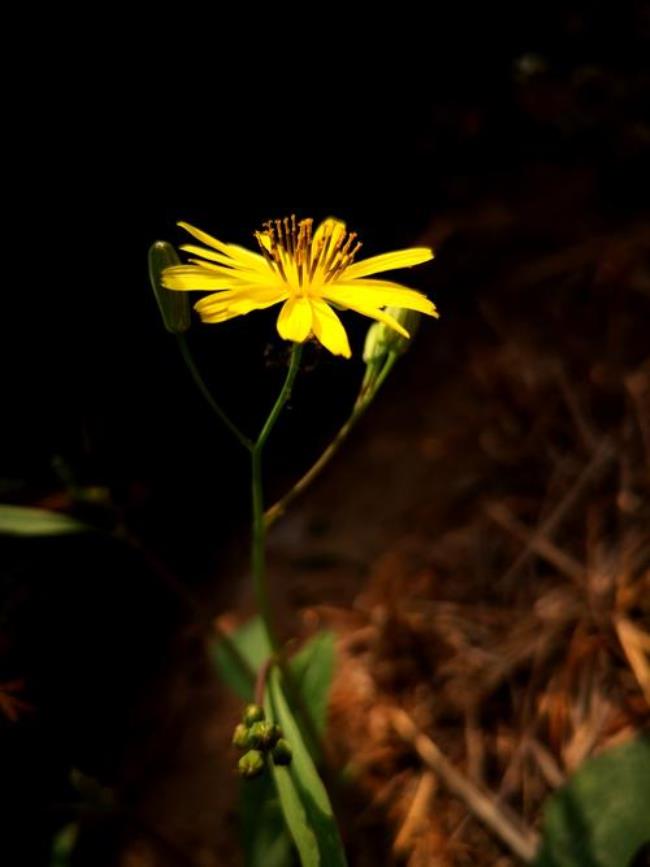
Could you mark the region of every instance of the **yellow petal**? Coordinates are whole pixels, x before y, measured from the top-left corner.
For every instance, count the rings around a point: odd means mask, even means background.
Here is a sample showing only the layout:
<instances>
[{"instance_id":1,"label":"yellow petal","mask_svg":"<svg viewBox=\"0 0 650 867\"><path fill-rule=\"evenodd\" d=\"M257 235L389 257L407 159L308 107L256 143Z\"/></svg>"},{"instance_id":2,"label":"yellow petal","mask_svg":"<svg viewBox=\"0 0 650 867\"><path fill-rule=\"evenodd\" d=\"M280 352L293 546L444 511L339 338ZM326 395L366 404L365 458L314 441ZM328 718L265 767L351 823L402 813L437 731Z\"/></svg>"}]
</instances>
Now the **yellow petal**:
<instances>
[{"instance_id":1,"label":"yellow petal","mask_svg":"<svg viewBox=\"0 0 650 867\"><path fill-rule=\"evenodd\" d=\"M167 268L163 271L162 278L163 286L168 289L183 291L210 291L218 289L227 289L238 283L235 278L197 266L180 265Z\"/></svg>"},{"instance_id":2,"label":"yellow petal","mask_svg":"<svg viewBox=\"0 0 650 867\"><path fill-rule=\"evenodd\" d=\"M348 298L346 293L345 299L336 297L334 291L328 291L328 296L333 301L349 309L384 323L403 336L409 339L410 335L395 318L374 306L353 298Z\"/></svg>"},{"instance_id":3,"label":"yellow petal","mask_svg":"<svg viewBox=\"0 0 650 867\"><path fill-rule=\"evenodd\" d=\"M217 324L244 314L236 310L231 310L227 309L222 311L210 313L201 313L201 322L208 324Z\"/></svg>"},{"instance_id":4,"label":"yellow petal","mask_svg":"<svg viewBox=\"0 0 650 867\"><path fill-rule=\"evenodd\" d=\"M312 326L314 334L323 346L335 355L340 355L347 358L351 358L351 351L346 332L338 316L325 302L318 300L312 300L313 320Z\"/></svg>"},{"instance_id":5,"label":"yellow petal","mask_svg":"<svg viewBox=\"0 0 650 867\"><path fill-rule=\"evenodd\" d=\"M286 293L279 296L277 292L272 298L268 293L265 297L251 293L247 296L242 292L239 298L230 298L224 302L222 293L201 300L194 308L200 313L203 322L210 323L217 323L258 310L262 310L275 305L286 298Z\"/></svg>"},{"instance_id":6,"label":"yellow petal","mask_svg":"<svg viewBox=\"0 0 650 867\"><path fill-rule=\"evenodd\" d=\"M195 309L201 313L217 312L217 308L222 309L232 306L236 303L246 301L256 304L269 306L284 300L288 297L288 292L283 289L274 288L268 289L261 289L255 286L245 286L238 288L216 293L205 297L195 304Z\"/></svg>"},{"instance_id":7,"label":"yellow petal","mask_svg":"<svg viewBox=\"0 0 650 867\"><path fill-rule=\"evenodd\" d=\"M234 264L235 264L231 258L220 253L192 244L184 244L180 246L181 250L229 267L232 268Z\"/></svg>"},{"instance_id":8,"label":"yellow petal","mask_svg":"<svg viewBox=\"0 0 650 867\"><path fill-rule=\"evenodd\" d=\"M228 254L232 256L240 266L250 268L256 271L260 271L266 274L271 270L267 261L263 256L258 253L252 251L238 245L228 244L227 247Z\"/></svg>"},{"instance_id":9,"label":"yellow petal","mask_svg":"<svg viewBox=\"0 0 650 867\"><path fill-rule=\"evenodd\" d=\"M332 233L332 242L331 247L340 238L346 234L346 224L336 218L330 217L322 221L316 229L314 233L312 243L314 247L325 237Z\"/></svg>"},{"instance_id":10,"label":"yellow petal","mask_svg":"<svg viewBox=\"0 0 650 867\"><path fill-rule=\"evenodd\" d=\"M185 230L198 240L233 260L231 264L255 269L268 271L268 265L263 256L236 245L224 243L195 227L185 222L180 221L177 225Z\"/></svg>"},{"instance_id":11,"label":"yellow petal","mask_svg":"<svg viewBox=\"0 0 650 867\"><path fill-rule=\"evenodd\" d=\"M293 297L286 301L281 310L277 322L277 329L282 338L296 342L304 342L310 334L312 327L312 309L309 299L302 297Z\"/></svg>"},{"instance_id":12,"label":"yellow petal","mask_svg":"<svg viewBox=\"0 0 650 867\"><path fill-rule=\"evenodd\" d=\"M423 294L398 284L376 280L358 280L351 283L339 283L325 284L322 288L323 297L331 299L335 303L345 306L359 302L365 305L374 307L393 306L416 311L438 317L435 305Z\"/></svg>"},{"instance_id":13,"label":"yellow petal","mask_svg":"<svg viewBox=\"0 0 650 867\"><path fill-rule=\"evenodd\" d=\"M362 277L372 274L422 264L434 258L433 251L429 248L410 248L379 255L354 263L344 270L343 276L345 280Z\"/></svg>"},{"instance_id":14,"label":"yellow petal","mask_svg":"<svg viewBox=\"0 0 650 867\"><path fill-rule=\"evenodd\" d=\"M237 263L233 263L234 267L229 268L206 261L198 259L191 258L187 260L189 264L217 273L229 279L230 285L234 286L254 284L260 288L275 286L286 286L285 282L279 274L273 272L268 268L264 272L240 267Z\"/></svg>"},{"instance_id":15,"label":"yellow petal","mask_svg":"<svg viewBox=\"0 0 650 867\"><path fill-rule=\"evenodd\" d=\"M188 223L181 221L176 224L182 228L198 240L222 253L228 255L227 250L227 245Z\"/></svg>"}]
</instances>

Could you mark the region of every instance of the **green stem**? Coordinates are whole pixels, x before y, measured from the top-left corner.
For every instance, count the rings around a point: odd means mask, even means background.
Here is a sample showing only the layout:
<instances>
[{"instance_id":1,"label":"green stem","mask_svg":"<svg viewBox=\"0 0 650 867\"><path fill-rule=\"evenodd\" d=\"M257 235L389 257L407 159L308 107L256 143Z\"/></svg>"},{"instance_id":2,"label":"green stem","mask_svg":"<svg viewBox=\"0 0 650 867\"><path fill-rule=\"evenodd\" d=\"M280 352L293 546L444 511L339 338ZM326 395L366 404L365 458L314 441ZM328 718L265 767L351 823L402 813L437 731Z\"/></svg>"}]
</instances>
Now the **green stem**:
<instances>
[{"instance_id":1,"label":"green stem","mask_svg":"<svg viewBox=\"0 0 650 867\"><path fill-rule=\"evenodd\" d=\"M391 353L376 378L369 384L364 383L350 416L317 460L310 468L294 485L290 491L268 509L264 515L264 521L267 529L283 514L291 503L308 487L330 461L347 438L350 432L365 412L388 376L399 356Z\"/></svg>"},{"instance_id":2,"label":"green stem","mask_svg":"<svg viewBox=\"0 0 650 867\"><path fill-rule=\"evenodd\" d=\"M253 448L253 444L251 440L242 433L221 408L214 398L199 371L183 334L177 334L176 337L180 352L194 382L200 392L212 410L219 419L247 451L252 452Z\"/></svg>"},{"instance_id":3,"label":"green stem","mask_svg":"<svg viewBox=\"0 0 650 867\"><path fill-rule=\"evenodd\" d=\"M251 450L252 478L252 566L254 589L261 617L264 624L271 649L277 652L278 642L273 623L269 593L266 577L265 545L266 539L266 530L264 518L262 463L263 448L283 408L290 396L295 379L299 369L302 352L302 344L294 343L289 368L283 385L276 401L258 437Z\"/></svg>"}]
</instances>

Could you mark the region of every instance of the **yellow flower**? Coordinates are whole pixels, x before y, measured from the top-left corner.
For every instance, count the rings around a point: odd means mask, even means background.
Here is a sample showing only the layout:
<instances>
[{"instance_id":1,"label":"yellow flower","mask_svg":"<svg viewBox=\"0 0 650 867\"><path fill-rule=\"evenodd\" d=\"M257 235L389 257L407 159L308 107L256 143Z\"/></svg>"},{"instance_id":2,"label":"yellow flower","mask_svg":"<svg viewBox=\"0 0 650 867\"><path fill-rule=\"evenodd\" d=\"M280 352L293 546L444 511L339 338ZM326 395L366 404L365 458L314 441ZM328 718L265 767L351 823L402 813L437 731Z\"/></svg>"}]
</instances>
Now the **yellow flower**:
<instances>
[{"instance_id":1,"label":"yellow flower","mask_svg":"<svg viewBox=\"0 0 650 867\"><path fill-rule=\"evenodd\" d=\"M344 222L329 217L313 231L313 219L298 221L293 217L268 222L255 235L261 252L257 253L238 246L224 243L186 223L178 224L206 246L185 245L180 248L198 258L190 258L188 264L168 267L163 273L163 285L171 290L212 292L194 305L204 322L216 323L284 302L277 321L278 332L286 341L303 342L312 335L332 353L346 357L351 355L347 334L337 314L330 305L355 311L385 324L408 338L408 333L398 321L382 309L389 305L437 316L435 305L419 292L384 279L367 279L370 275L423 263L433 259L433 252L426 247L412 248L378 255L355 263L354 258L360 247L356 233L348 233Z\"/></svg>"}]
</instances>

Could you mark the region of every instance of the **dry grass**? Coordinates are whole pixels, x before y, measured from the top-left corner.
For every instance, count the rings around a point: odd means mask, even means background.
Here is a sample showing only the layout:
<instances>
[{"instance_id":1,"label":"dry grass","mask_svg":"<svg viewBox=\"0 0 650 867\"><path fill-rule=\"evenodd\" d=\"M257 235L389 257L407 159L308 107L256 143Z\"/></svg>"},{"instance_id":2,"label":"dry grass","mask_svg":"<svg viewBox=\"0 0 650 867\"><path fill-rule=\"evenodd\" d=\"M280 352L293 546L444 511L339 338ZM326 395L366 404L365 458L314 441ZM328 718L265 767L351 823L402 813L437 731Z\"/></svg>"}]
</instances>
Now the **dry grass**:
<instances>
[{"instance_id":1,"label":"dry grass","mask_svg":"<svg viewBox=\"0 0 650 867\"><path fill-rule=\"evenodd\" d=\"M336 760L347 767L367 805L354 824L351 838L388 825L391 851L384 863L419 865L507 865L531 860L538 838L542 807L548 796L589 757L628 738L650 723L650 363L644 359L631 370L613 354L607 364L598 352L558 361L539 340L517 333L493 350L469 360L469 385L484 407L480 427L470 433L448 431L440 453L449 463L481 465L485 484L460 510L453 510L443 531L424 539L420 530L408 533L375 563L366 586L351 606L317 608L318 620L338 631L339 664L331 700L331 730ZM370 864L376 856L360 846L353 863ZM616 323L623 340L626 324Z\"/></svg>"}]
</instances>

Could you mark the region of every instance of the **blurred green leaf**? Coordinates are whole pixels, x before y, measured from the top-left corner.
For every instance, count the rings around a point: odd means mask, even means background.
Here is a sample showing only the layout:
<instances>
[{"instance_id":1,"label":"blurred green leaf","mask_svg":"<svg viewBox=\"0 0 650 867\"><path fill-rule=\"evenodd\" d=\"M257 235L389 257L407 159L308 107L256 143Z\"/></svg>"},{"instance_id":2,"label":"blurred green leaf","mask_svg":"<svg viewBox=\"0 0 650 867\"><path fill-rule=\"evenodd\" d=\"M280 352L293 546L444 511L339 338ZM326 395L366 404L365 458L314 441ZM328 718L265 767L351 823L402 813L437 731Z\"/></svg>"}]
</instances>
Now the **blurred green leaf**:
<instances>
[{"instance_id":1,"label":"blurred green leaf","mask_svg":"<svg viewBox=\"0 0 650 867\"><path fill-rule=\"evenodd\" d=\"M115 808L116 804L114 791L110 788L101 784L94 778L85 774L77 768L72 768L69 775L69 779L70 783L82 798L84 804L92 807L96 810L100 810L109 811Z\"/></svg>"},{"instance_id":2,"label":"blurred green leaf","mask_svg":"<svg viewBox=\"0 0 650 867\"><path fill-rule=\"evenodd\" d=\"M26 536L45 536L87 532L93 529L79 520L65 514L37 508L8 505L0 505L0 534Z\"/></svg>"},{"instance_id":3,"label":"blurred green leaf","mask_svg":"<svg viewBox=\"0 0 650 867\"><path fill-rule=\"evenodd\" d=\"M291 766L274 766L273 761L269 762L284 821L298 852L302 867L328 867L327 862L322 862L318 843L313 830L308 820L301 795L291 772ZM272 719L277 718L270 691L267 688L264 705L267 718Z\"/></svg>"},{"instance_id":4,"label":"blurred green leaf","mask_svg":"<svg viewBox=\"0 0 650 867\"><path fill-rule=\"evenodd\" d=\"M315 834L308 821L299 790L288 767L272 765L272 773L279 798L283 816L299 855L302 867L328 867L329 863L321 860L319 846Z\"/></svg>"},{"instance_id":5,"label":"blurred green leaf","mask_svg":"<svg viewBox=\"0 0 650 867\"><path fill-rule=\"evenodd\" d=\"M283 689L280 671L274 666L269 673L267 692L269 696L273 718L282 727L285 739L290 743L293 753L293 761L287 768L274 768L276 782L284 777L277 772L285 770L290 778L301 801L308 823L316 837L321 858L321 863L327 867L346 867L346 860L337 825L327 793L304 742L302 735L287 702ZM282 807L291 831L284 801L280 791ZM283 785L288 789L288 784L283 781Z\"/></svg>"},{"instance_id":6,"label":"blurred green leaf","mask_svg":"<svg viewBox=\"0 0 650 867\"><path fill-rule=\"evenodd\" d=\"M304 799L289 768L273 768L271 774L244 783L240 792L246 867L291 867L293 848L291 842L292 838L303 858L313 858L302 863L327 866L330 862L324 860L328 852L327 842L322 853L315 842L314 831L305 811ZM334 635L328 631L314 635L288 663L292 676L292 688L310 715L317 735L322 736L325 727L328 693L334 666ZM229 635L229 639L252 671L257 672L271 654L261 619L256 616ZM253 701L254 686L222 641L215 641L212 653L214 663L226 683L245 701ZM326 831L331 834L333 819L325 790L307 753L314 780L320 788L321 807L313 806L317 818L322 812L322 803L326 803L325 818ZM334 846L335 859L331 863L335 867L346 862L340 860L340 842L336 831L338 846ZM274 719L279 716L271 706L267 690L267 713ZM301 741L305 752L303 735Z\"/></svg>"},{"instance_id":7,"label":"blurred green leaf","mask_svg":"<svg viewBox=\"0 0 650 867\"><path fill-rule=\"evenodd\" d=\"M79 830L78 824L74 823L70 823L58 831L53 838L50 865L50 867L69 867L71 861L71 857L77 841Z\"/></svg>"},{"instance_id":8,"label":"blurred green leaf","mask_svg":"<svg viewBox=\"0 0 650 867\"><path fill-rule=\"evenodd\" d=\"M254 676L271 654L271 650L261 618L254 617L228 635L228 640L249 669L244 668L233 653L229 649L225 641L219 638L215 639L211 652L213 662L226 684L245 701L250 702L254 697L254 681L250 675Z\"/></svg>"},{"instance_id":9,"label":"blurred green leaf","mask_svg":"<svg viewBox=\"0 0 650 867\"><path fill-rule=\"evenodd\" d=\"M645 736L612 749L586 762L569 781L550 798L545 811L542 845L534 867L630 867L636 854L644 843L650 842L650 737Z\"/></svg>"},{"instance_id":10,"label":"blurred green leaf","mask_svg":"<svg viewBox=\"0 0 650 867\"><path fill-rule=\"evenodd\" d=\"M289 665L292 676L292 686L299 691L303 704L308 710L318 736L322 736L326 725L329 689L334 669L335 655L335 641L333 632L323 631L313 636L296 655L291 658Z\"/></svg>"},{"instance_id":11,"label":"blurred green leaf","mask_svg":"<svg viewBox=\"0 0 650 867\"><path fill-rule=\"evenodd\" d=\"M191 324L190 306L188 298L185 292L168 290L162 283L162 274L165 268L180 264L180 260L173 246L166 241L157 241L150 247L148 260L150 281L166 328L169 332L176 334L182 333L188 330Z\"/></svg>"},{"instance_id":12,"label":"blurred green leaf","mask_svg":"<svg viewBox=\"0 0 650 867\"><path fill-rule=\"evenodd\" d=\"M291 840L287 832L276 788L271 774L266 773L260 777L250 780L242 781L240 801L241 805L242 833L246 867L289 867L292 863L292 849Z\"/></svg>"}]
</instances>

